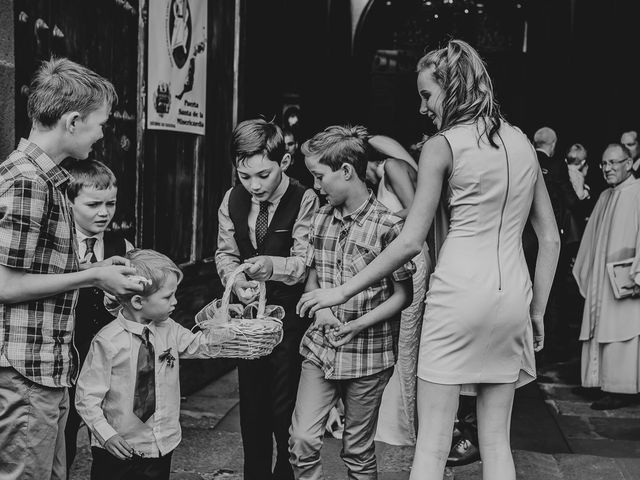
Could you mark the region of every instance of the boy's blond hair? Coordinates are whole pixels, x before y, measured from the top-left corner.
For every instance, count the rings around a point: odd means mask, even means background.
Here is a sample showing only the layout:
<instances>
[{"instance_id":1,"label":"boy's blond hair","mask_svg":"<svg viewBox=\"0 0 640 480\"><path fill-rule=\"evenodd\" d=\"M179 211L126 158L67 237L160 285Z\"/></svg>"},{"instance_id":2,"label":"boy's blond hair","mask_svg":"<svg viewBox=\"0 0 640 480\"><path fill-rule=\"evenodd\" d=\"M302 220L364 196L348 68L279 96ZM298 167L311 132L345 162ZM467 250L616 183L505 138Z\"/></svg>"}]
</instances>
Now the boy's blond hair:
<instances>
[{"instance_id":1,"label":"boy's blond hair","mask_svg":"<svg viewBox=\"0 0 640 480\"><path fill-rule=\"evenodd\" d=\"M368 142L368 132L365 127L358 125L354 126L346 125L335 125L328 127L323 131L316 134L310 139L303 143L301 150L304 156L319 156L318 163L328 165L333 172L339 170L344 163L351 164L360 180L365 181L368 161L373 151Z\"/></svg>"},{"instance_id":2,"label":"boy's blond hair","mask_svg":"<svg viewBox=\"0 0 640 480\"><path fill-rule=\"evenodd\" d=\"M117 298L120 302L127 301L135 295L140 295L144 297L151 295L159 290L165 283L170 274L176 275L178 283L182 282L183 274L179 267L167 256L151 249L134 249L126 253L125 257L130 261L132 267L136 269L138 275L151 281L151 283L142 282L143 291L126 296Z\"/></svg>"},{"instance_id":3,"label":"boy's blond hair","mask_svg":"<svg viewBox=\"0 0 640 480\"><path fill-rule=\"evenodd\" d=\"M27 105L28 116L32 122L36 122L46 127L50 127L56 124L64 114L75 111L79 112L83 118L102 107L105 103L110 106L117 103L117 95L114 87L111 82L87 68L65 58L53 58L48 61L43 62L32 78Z\"/></svg>"}]
</instances>

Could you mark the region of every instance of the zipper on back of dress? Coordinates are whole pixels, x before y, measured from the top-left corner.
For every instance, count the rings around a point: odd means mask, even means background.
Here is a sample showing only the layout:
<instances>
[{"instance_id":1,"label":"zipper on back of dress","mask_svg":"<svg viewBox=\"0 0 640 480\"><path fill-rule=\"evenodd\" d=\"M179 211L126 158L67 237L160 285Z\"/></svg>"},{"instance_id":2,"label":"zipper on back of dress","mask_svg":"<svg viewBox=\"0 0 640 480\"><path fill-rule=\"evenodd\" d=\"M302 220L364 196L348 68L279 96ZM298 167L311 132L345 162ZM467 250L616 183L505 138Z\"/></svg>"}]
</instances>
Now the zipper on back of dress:
<instances>
[{"instance_id":1,"label":"zipper on back of dress","mask_svg":"<svg viewBox=\"0 0 640 480\"><path fill-rule=\"evenodd\" d=\"M505 155L505 159L507 178L505 193L500 215L500 219L498 228L497 243L497 250L496 248L498 270L499 280L498 291L502 291L502 275L501 260L500 249L502 228L503 224L504 212L505 212L509 194L510 186L510 169L508 153L504 142L500 134L498 132L498 137L499 137L503 147Z\"/></svg>"}]
</instances>

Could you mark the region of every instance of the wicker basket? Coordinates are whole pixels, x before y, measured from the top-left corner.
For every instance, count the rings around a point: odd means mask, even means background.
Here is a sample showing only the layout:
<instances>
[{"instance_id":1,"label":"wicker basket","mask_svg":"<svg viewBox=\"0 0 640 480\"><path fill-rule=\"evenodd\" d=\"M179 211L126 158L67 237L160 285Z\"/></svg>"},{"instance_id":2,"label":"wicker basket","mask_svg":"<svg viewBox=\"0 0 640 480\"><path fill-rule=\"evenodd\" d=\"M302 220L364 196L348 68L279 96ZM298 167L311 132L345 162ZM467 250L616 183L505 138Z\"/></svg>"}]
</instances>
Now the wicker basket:
<instances>
[{"instance_id":1,"label":"wicker basket","mask_svg":"<svg viewBox=\"0 0 640 480\"><path fill-rule=\"evenodd\" d=\"M195 319L197 325L206 332L211 342L212 356L227 358L235 358L254 359L270 354L275 346L281 342L283 335L283 327L284 309L280 306L266 306L266 288L264 282L259 282L259 300L246 306L239 304L230 304L231 292L236 276L251 265L243 263L230 276L222 299L214 300L197 313Z\"/></svg>"}]
</instances>

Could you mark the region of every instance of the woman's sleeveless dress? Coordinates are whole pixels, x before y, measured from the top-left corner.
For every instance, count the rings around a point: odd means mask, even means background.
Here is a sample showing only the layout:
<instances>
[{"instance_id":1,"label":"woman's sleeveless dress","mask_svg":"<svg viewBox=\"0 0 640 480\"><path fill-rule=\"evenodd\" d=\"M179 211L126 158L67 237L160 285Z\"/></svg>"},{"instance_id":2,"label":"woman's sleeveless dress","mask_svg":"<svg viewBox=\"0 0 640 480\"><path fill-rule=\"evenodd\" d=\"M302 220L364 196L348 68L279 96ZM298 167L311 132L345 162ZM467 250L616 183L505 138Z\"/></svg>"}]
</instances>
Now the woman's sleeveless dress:
<instances>
[{"instance_id":1,"label":"woman's sleeveless dress","mask_svg":"<svg viewBox=\"0 0 640 480\"><path fill-rule=\"evenodd\" d=\"M532 291L522 246L522 233L530 211L539 167L533 148L524 133L504 122L494 140L500 148L491 147L484 135L481 140L477 124L458 125L442 133L450 145L453 155L453 169L448 181L448 199L450 214L450 227L430 281L422 330L418 370L419 378L433 383L462 385L462 393L474 395L478 383L513 383L520 387L536 378L532 328L529 313Z\"/></svg>"},{"instance_id":2,"label":"woman's sleeveless dress","mask_svg":"<svg viewBox=\"0 0 640 480\"><path fill-rule=\"evenodd\" d=\"M401 318L398 352L398 359L392 376L384 391L378 417L376 440L395 445L414 445L416 438L415 413L416 393L416 377L419 342L424 306L427 278L431 270L425 245L425 250L412 259L417 269L413 277L413 300L410 306L403 310ZM391 211L396 212L402 210L403 206L396 195L387 188L384 173L384 162L380 163L378 173L381 179L377 192L377 199Z\"/></svg>"}]
</instances>

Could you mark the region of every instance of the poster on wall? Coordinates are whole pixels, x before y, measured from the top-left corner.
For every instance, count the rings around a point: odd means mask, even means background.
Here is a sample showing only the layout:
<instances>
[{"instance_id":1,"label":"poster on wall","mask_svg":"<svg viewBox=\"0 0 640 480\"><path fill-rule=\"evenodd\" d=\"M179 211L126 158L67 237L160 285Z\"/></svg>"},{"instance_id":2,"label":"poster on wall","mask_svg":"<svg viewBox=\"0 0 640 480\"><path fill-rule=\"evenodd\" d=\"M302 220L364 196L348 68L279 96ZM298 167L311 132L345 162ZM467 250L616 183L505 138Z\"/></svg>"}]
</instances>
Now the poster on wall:
<instances>
[{"instance_id":1,"label":"poster on wall","mask_svg":"<svg viewBox=\"0 0 640 480\"><path fill-rule=\"evenodd\" d=\"M207 0L153 0L148 3L149 13L148 71L147 86L147 128L153 130L165 130L205 135L207 19Z\"/></svg>"}]
</instances>

